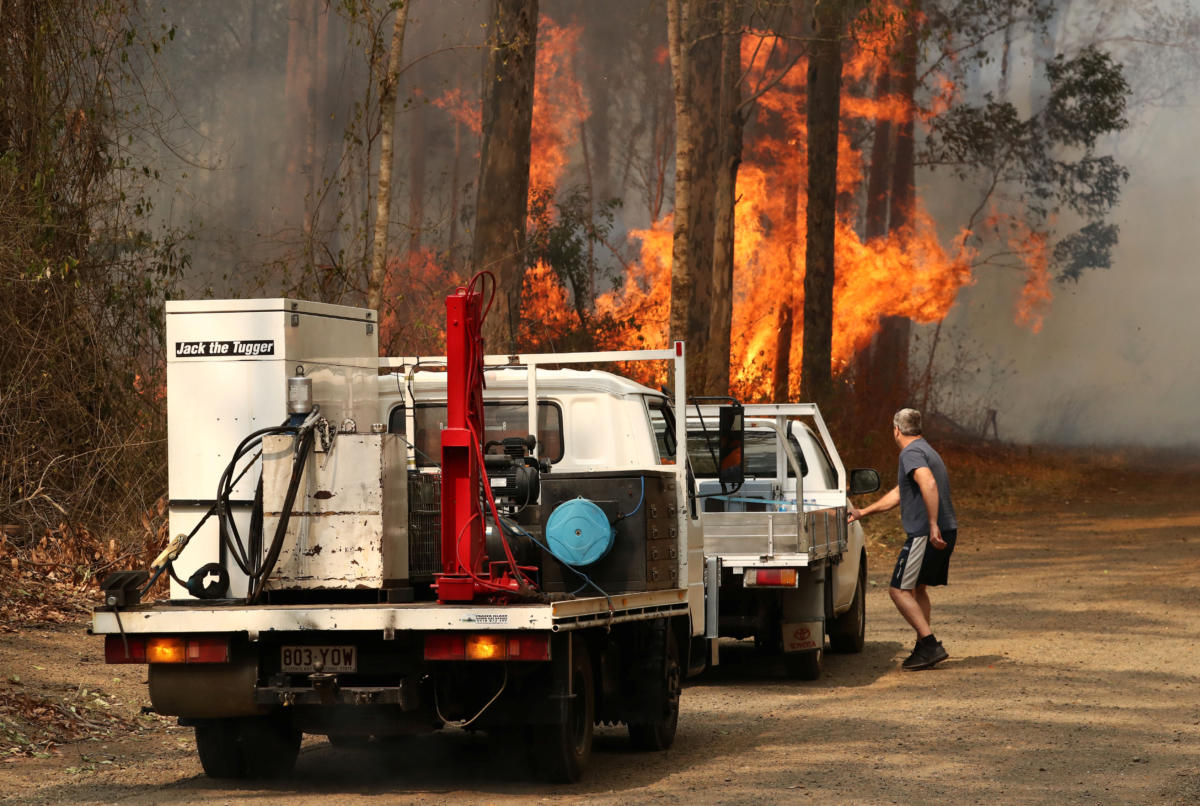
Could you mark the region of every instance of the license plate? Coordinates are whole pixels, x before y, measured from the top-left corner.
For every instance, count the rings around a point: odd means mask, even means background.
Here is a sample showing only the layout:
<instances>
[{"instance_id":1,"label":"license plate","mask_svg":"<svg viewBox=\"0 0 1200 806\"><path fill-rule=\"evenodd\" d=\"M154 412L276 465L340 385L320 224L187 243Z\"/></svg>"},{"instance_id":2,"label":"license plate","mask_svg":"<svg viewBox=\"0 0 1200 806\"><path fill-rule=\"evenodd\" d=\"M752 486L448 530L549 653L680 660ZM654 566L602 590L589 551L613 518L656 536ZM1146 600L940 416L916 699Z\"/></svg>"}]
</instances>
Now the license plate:
<instances>
[{"instance_id":1,"label":"license plate","mask_svg":"<svg viewBox=\"0 0 1200 806\"><path fill-rule=\"evenodd\" d=\"M355 646L282 646L281 651L281 671L294 673L323 672L353 673L357 671L357 654Z\"/></svg>"}]
</instances>

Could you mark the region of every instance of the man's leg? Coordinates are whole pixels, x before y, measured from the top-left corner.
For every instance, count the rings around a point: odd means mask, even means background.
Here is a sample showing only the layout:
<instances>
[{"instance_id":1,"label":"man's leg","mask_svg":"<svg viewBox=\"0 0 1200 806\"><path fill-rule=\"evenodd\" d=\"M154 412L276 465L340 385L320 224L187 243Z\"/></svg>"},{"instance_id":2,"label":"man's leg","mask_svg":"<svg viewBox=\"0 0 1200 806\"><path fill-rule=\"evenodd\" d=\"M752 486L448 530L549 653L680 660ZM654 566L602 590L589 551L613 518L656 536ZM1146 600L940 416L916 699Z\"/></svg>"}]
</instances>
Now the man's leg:
<instances>
[{"instance_id":1,"label":"man's leg","mask_svg":"<svg viewBox=\"0 0 1200 806\"><path fill-rule=\"evenodd\" d=\"M913 590L905 590L895 587L889 587L889 593L892 600L903 617L917 633L918 640L932 634L928 620L916 595ZM928 603L927 594L925 599Z\"/></svg>"},{"instance_id":2,"label":"man's leg","mask_svg":"<svg viewBox=\"0 0 1200 806\"><path fill-rule=\"evenodd\" d=\"M931 628L932 623L931 618L931 601L928 595L926 584L917 584L914 590L914 597L919 605L927 625Z\"/></svg>"}]
</instances>

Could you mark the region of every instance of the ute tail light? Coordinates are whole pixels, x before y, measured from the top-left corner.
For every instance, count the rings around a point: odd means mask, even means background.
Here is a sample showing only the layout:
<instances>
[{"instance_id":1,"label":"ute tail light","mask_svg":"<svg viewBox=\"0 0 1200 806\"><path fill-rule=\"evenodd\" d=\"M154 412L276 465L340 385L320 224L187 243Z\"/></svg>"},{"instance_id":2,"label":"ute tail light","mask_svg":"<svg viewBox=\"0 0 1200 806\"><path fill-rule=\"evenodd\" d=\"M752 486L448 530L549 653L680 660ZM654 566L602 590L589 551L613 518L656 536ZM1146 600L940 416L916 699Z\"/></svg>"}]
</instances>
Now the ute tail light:
<instances>
[{"instance_id":1,"label":"ute tail light","mask_svg":"<svg viewBox=\"0 0 1200 806\"><path fill-rule=\"evenodd\" d=\"M745 571L743 581L744 587L797 587L798 581L797 569L792 568L752 568Z\"/></svg>"},{"instance_id":2,"label":"ute tail light","mask_svg":"<svg viewBox=\"0 0 1200 806\"><path fill-rule=\"evenodd\" d=\"M473 633L467 634L445 633L430 633L425 636L424 653L425 660L480 660L546 661L550 659L550 636L546 634L535 634Z\"/></svg>"},{"instance_id":3,"label":"ute tail light","mask_svg":"<svg viewBox=\"0 0 1200 806\"><path fill-rule=\"evenodd\" d=\"M105 661L110 664L125 663L223 663L229 661L229 642L227 638L211 636L188 638L172 636L158 636L154 637L107 635L105 639Z\"/></svg>"}]
</instances>

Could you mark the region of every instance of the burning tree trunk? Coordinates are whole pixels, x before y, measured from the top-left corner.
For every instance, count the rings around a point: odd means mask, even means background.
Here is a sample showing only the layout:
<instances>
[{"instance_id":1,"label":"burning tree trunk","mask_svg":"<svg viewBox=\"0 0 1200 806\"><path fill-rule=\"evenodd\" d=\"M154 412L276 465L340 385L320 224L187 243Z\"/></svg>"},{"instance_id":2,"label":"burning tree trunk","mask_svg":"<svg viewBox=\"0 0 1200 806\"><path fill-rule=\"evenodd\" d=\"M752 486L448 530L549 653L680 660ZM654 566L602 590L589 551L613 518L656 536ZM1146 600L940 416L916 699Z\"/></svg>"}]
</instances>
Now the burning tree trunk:
<instances>
[{"instance_id":1,"label":"burning tree trunk","mask_svg":"<svg viewBox=\"0 0 1200 806\"><path fill-rule=\"evenodd\" d=\"M702 388L709 395L726 395L729 391L733 294L736 186L738 169L741 162L745 117L741 105L740 81L741 67L740 49L741 37L736 25L741 15L742 0L726 0L722 12L722 56L720 90L719 140L719 167L715 192L715 212L711 299L708 324L709 342L707 351L711 356Z\"/></svg>"},{"instance_id":2,"label":"burning tree trunk","mask_svg":"<svg viewBox=\"0 0 1200 806\"><path fill-rule=\"evenodd\" d=\"M691 297L691 281L689 248L691 243L689 232L691 197L691 180L694 149L693 138L693 109L690 103L691 19L695 0L667 0L669 52L672 70L674 103L676 118L675 177L674 186L673 240L668 339L673 340L683 339L687 331L688 309Z\"/></svg>"},{"instance_id":3,"label":"burning tree trunk","mask_svg":"<svg viewBox=\"0 0 1200 806\"><path fill-rule=\"evenodd\" d=\"M692 56L689 61L691 93L688 100L696 119L705 122L692 128L691 196L688 212L688 264L686 268L690 281L685 338L688 344L688 390L699 395L712 395L710 367L719 361L728 364L727 353L718 357L709 347L710 307L713 301L713 279L719 175L723 173L721 142L725 121L714 125L713 120L720 117L721 104L723 39L721 35L722 7L729 0L701 0L694 4Z\"/></svg>"},{"instance_id":4,"label":"burning tree trunk","mask_svg":"<svg viewBox=\"0 0 1200 806\"><path fill-rule=\"evenodd\" d=\"M790 384L790 361L794 329L794 317L795 301L793 293L798 241L797 222L799 198L799 180L795 175L789 174L784 191L784 218L781 237L785 239L787 246L789 276L785 284L786 292L779 304L778 327L776 338L776 358L772 400L781 402L788 401Z\"/></svg>"},{"instance_id":5,"label":"burning tree trunk","mask_svg":"<svg viewBox=\"0 0 1200 806\"><path fill-rule=\"evenodd\" d=\"M372 258L367 291L367 307L382 313L382 287L386 269L393 155L394 150L393 137L398 77L401 65L403 43L409 7L409 0L404 0L396 10L386 72L381 82L380 95L381 139Z\"/></svg>"},{"instance_id":6,"label":"burning tree trunk","mask_svg":"<svg viewBox=\"0 0 1200 806\"><path fill-rule=\"evenodd\" d=\"M868 178L864 233L867 240L883 237L887 234L887 213L890 194L891 150L892 126L889 118L881 115L875 123ZM878 102L883 102L890 91L891 78L888 66L885 62L880 67L876 80L875 97Z\"/></svg>"},{"instance_id":7,"label":"burning tree trunk","mask_svg":"<svg viewBox=\"0 0 1200 806\"><path fill-rule=\"evenodd\" d=\"M834 252L837 194L836 179L842 66L841 35L843 24L843 9L838 2L820 2L814 8L814 40L811 50L808 78L808 162L807 227L805 266L802 383L808 399L823 401L832 387L831 361L833 320Z\"/></svg>"},{"instance_id":8,"label":"burning tree trunk","mask_svg":"<svg viewBox=\"0 0 1200 806\"><path fill-rule=\"evenodd\" d=\"M918 52L919 0L913 0L898 62L899 70L897 85L905 110L896 130L889 222L889 231L900 231L912 226L915 189L914 101ZM892 403L894 409L907 399L909 391L909 357L912 323L906 316L888 316L881 320L879 332L874 340L872 363L876 373L873 382L875 399Z\"/></svg>"},{"instance_id":9,"label":"burning tree trunk","mask_svg":"<svg viewBox=\"0 0 1200 806\"><path fill-rule=\"evenodd\" d=\"M523 279L530 161L530 143L534 89L538 8L538 0L493 0L489 38L489 50L483 92L481 160L477 199L472 268L492 270L498 278L496 306L485 323L484 339L490 352L515 352L519 325L521 291Z\"/></svg>"}]
</instances>

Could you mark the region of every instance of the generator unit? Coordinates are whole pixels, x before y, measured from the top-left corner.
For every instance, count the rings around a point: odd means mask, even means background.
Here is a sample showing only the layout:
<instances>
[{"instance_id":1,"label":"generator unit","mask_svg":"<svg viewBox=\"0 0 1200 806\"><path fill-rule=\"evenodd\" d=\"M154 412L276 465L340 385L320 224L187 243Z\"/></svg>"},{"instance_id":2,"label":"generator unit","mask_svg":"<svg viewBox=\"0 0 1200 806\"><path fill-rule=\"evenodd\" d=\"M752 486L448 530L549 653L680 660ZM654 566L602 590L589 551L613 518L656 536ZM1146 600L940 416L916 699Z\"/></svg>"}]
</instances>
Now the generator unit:
<instances>
[{"instance_id":1,"label":"generator unit","mask_svg":"<svg viewBox=\"0 0 1200 806\"><path fill-rule=\"evenodd\" d=\"M379 519L376 530L383 535L382 508L359 480L335 493L330 484L342 484L349 457L334 457L327 452L334 441L347 451L370 451L380 472L372 484L381 485L387 456L398 452L384 448L383 435L372 431L378 412L378 333L373 310L281 298L269 299L172 301L166 303L169 505L171 534L189 534L216 502L218 482L242 442L253 432L279 426L303 415L289 412L289 383L294 396L291 408L314 408L328 425L306 460L311 466L294 508L299 513L325 511L348 500L347 488L359 493L353 516ZM230 480L224 504L228 518L208 518L175 561L171 598L187 598L192 595L183 584L202 568L222 569L227 576L226 596L243 598L248 592L247 578L230 555L227 540L221 540L221 529L235 529L244 537L255 531L254 510L271 511L268 490L283 466L272 468L272 451L287 454L289 474L291 455L277 439L265 445L267 461ZM315 570L296 559L282 558L297 580ZM288 526L311 539L314 530L301 518ZM383 567L369 575L372 583L383 580ZM260 491L261 467L269 469Z\"/></svg>"}]
</instances>

